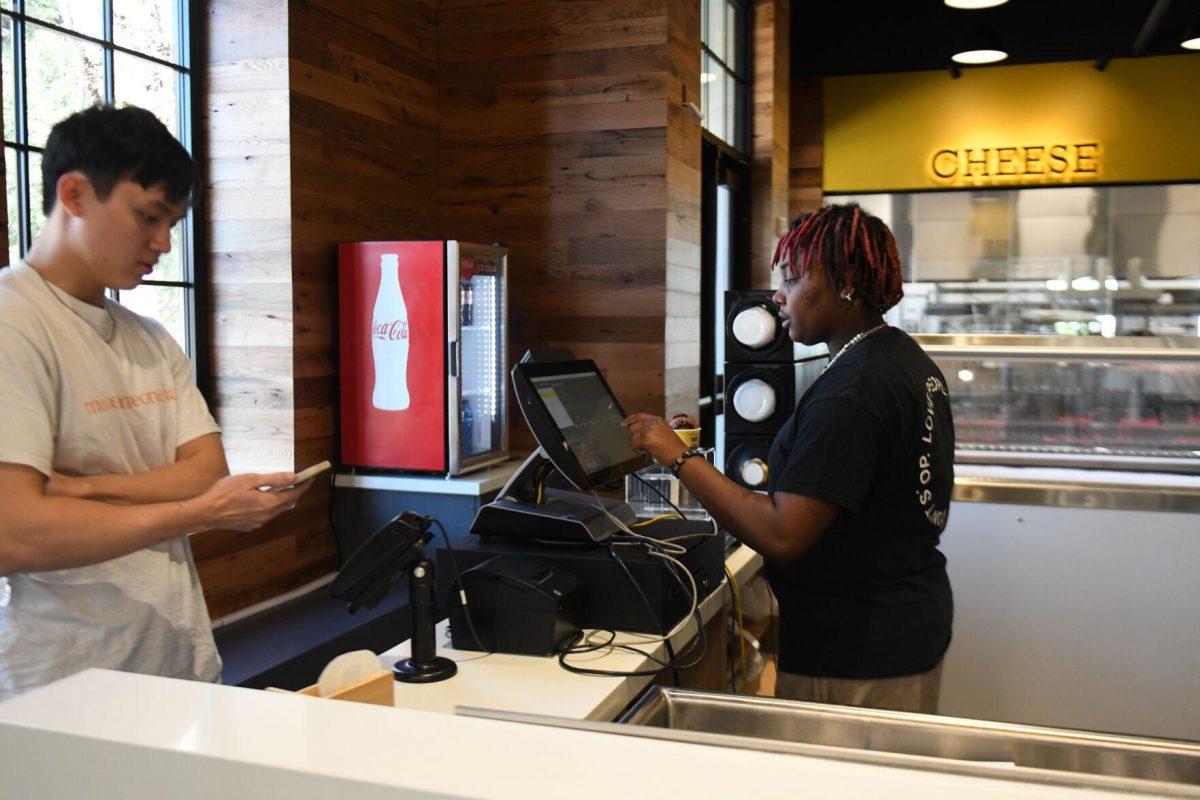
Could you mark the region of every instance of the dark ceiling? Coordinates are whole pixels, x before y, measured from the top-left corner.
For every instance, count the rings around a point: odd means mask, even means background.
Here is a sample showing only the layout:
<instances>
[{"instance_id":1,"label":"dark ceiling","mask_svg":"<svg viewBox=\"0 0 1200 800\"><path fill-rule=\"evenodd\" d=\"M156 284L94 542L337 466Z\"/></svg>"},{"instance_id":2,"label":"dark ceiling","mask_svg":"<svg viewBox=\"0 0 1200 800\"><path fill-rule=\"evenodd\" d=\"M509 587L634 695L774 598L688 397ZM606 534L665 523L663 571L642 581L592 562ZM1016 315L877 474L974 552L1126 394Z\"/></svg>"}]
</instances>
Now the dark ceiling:
<instances>
[{"instance_id":1,"label":"dark ceiling","mask_svg":"<svg viewBox=\"0 0 1200 800\"><path fill-rule=\"evenodd\" d=\"M989 21L999 35L1010 57L1003 64L1122 58L1133 56L1188 53L1178 46L1189 20L1200 11L1200 0L1011 0L1001 7L977 11L950 9L940 0L822 0L795 0L792 5L792 47L793 75L828 76L909 71L949 68L955 37L967 25L981 19ZM1157 20L1156 32L1142 53L1135 53L1135 44L1152 13Z\"/></svg>"}]
</instances>

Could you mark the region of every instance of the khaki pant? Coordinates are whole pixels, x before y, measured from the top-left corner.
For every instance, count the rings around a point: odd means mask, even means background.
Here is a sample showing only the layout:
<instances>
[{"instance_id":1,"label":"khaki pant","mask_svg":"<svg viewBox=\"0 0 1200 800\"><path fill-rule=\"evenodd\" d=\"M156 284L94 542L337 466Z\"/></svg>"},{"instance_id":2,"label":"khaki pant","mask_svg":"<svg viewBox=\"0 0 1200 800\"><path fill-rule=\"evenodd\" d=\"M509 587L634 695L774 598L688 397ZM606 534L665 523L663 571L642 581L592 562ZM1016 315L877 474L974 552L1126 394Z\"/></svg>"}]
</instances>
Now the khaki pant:
<instances>
[{"instance_id":1,"label":"khaki pant","mask_svg":"<svg viewBox=\"0 0 1200 800\"><path fill-rule=\"evenodd\" d=\"M787 699L933 714L937 712L942 666L940 661L935 667L924 673L893 678L864 680L816 677L782 672L778 673L776 684L776 698Z\"/></svg>"}]
</instances>

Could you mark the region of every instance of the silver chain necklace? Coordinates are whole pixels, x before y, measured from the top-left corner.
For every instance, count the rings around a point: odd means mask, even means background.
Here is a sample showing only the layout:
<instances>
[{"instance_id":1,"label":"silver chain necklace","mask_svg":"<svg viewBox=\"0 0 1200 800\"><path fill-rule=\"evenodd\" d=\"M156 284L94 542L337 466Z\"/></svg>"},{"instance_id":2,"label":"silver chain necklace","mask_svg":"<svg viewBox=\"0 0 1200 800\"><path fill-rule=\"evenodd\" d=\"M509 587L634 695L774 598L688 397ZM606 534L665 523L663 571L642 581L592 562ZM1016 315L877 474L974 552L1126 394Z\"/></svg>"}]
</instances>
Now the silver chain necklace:
<instances>
[{"instance_id":1,"label":"silver chain necklace","mask_svg":"<svg viewBox=\"0 0 1200 800\"><path fill-rule=\"evenodd\" d=\"M838 359L860 341L870 335L884 328L888 327L888 323L884 322L872 328L861 332L849 340L831 359L822 371L822 375L831 368Z\"/></svg>"}]
</instances>

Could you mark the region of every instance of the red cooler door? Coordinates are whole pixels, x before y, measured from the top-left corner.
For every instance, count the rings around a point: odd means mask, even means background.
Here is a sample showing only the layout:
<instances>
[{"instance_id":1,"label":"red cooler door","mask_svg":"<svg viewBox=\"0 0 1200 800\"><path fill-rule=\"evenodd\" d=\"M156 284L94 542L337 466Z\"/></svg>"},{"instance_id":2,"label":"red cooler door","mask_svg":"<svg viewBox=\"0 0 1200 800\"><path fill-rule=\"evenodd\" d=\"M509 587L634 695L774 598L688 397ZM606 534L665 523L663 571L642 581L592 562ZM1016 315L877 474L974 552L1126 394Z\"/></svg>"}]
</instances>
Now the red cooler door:
<instances>
[{"instance_id":1,"label":"red cooler door","mask_svg":"<svg viewBox=\"0 0 1200 800\"><path fill-rule=\"evenodd\" d=\"M442 241L341 243L339 247L339 303L342 461L344 465L438 472L446 471L446 416L445 347L446 316L444 246Z\"/></svg>"}]
</instances>

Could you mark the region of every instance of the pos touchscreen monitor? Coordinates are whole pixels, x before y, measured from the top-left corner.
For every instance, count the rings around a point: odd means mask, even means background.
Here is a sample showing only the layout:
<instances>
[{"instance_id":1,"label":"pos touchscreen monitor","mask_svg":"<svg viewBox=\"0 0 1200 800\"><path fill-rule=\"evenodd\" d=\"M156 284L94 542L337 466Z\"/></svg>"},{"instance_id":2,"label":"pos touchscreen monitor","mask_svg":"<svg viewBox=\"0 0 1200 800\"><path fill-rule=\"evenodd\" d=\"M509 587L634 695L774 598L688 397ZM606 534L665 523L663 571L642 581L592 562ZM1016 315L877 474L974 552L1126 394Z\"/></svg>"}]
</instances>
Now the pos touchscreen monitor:
<instances>
[{"instance_id":1,"label":"pos touchscreen monitor","mask_svg":"<svg viewBox=\"0 0 1200 800\"><path fill-rule=\"evenodd\" d=\"M530 428L544 452L561 474L578 489L588 492L647 465L648 460L632 448L628 431L621 426L626 414L594 362L590 360L518 363L513 369L514 387L519 405Z\"/></svg>"}]
</instances>

